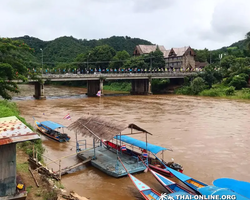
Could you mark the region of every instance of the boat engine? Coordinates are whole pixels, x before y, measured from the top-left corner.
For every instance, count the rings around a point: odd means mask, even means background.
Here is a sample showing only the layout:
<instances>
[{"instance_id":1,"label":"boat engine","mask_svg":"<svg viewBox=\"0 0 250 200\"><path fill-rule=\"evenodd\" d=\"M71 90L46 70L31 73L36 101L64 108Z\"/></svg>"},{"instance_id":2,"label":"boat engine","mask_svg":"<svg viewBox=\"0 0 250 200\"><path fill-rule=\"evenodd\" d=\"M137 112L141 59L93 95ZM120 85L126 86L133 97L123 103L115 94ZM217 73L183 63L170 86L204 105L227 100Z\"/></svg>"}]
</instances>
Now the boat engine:
<instances>
[{"instance_id":1,"label":"boat engine","mask_svg":"<svg viewBox=\"0 0 250 200\"><path fill-rule=\"evenodd\" d=\"M173 162L169 162L168 161L167 166L173 169L182 173L183 172L183 168L180 164Z\"/></svg>"}]
</instances>

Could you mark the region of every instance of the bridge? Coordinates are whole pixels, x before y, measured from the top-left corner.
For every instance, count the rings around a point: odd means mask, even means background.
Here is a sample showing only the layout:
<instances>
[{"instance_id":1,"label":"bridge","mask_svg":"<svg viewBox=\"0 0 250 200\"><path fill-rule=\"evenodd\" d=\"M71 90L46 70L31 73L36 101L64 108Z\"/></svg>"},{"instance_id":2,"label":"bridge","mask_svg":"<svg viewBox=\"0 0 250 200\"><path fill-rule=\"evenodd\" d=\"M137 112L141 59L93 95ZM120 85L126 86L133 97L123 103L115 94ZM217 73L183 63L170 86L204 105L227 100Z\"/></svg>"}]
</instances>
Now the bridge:
<instances>
[{"instance_id":1,"label":"bridge","mask_svg":"<svg viewBox=\"0 0 250 200\"><path fill-rule=\"evenodd\" d=\"M197 74L197 72L160 72L156 73L104 73L82 74L43 74L39 76L44 82L49 81L77 81L87 81L87 96L96 96L97 92L101 90L103 96L103 80L132 80L132 87L131 94L144 95L151 94L151 83L152 79L163 79L167 78L171 80L175 79L178 80L183 80L187 76ZM37 99L46 99L44 92L44 85L36 80L29 79L28 83L29 82L34 82L35 86L35 93L34 97Z\"/></svg>"}]
</instances>

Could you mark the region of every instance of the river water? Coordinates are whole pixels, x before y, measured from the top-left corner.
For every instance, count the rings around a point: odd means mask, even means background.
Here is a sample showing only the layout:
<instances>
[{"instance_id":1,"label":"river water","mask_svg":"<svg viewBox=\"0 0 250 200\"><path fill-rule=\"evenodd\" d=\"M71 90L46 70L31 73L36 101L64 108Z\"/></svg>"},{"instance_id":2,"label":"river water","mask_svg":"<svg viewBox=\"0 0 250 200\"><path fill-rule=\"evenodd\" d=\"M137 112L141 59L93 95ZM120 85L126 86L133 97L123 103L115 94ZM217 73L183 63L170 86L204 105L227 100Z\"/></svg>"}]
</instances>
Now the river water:
<instances>
[{"instance_id":1,"label":"river water","mask_svg":"<svg viewBox=\"0 0 250 200\"><path fill-rule=\"evenodd\" d=\"M250 101L234 100L230 100L218 98L211 98L184 96L168 95L134 96L111 96L98 98L96 97L88 98L85 94L86 90L82 88L51 86L45 86L45 94L51 96L46 100L33 100L31 97L34 92L33 86L27 85L21 85L22 92L19 96L14 98L17 103L22 115L29 123L33 124L33 115L38 121L49 120L63 124L67 126L84 114L93 114L101 116L111 120L114 119L128 124L134 123L154 134L148 138L150 143L173 149L173 151L165 152L164 160L169 160L174 157L176 163L184 165L184 173L207 184L211 184L214 179L224 177L235 178L244 181L250 181L250 141L249 137L250 133ZM140 195L128 177L118 178L118 179L111 177L88 165L80 171L63 176L62 182L68 191L73 190L79 194L88 197L92 200L98 200L105 199L114 200L137 199ZM57 143L42 136L43 144L46 150L45 153L45 162L50 163L49 158L53 160L75 153L75 138L74 133L68 132L72 138L69 143ZM134 175L147 184L160 192L164 192L164 188L159 183L155 181L152 175L148 172ZM74 155L63 160L62 164L64 167L79 162ZM72 121L62 119L63 118L66 114L70 114ZM48 165L56 171L58 167L54 164ZM87 139L89 147L92 144L90 139ZM135 139L143 136L135 135Z\"/></svg>"}]
</instances>

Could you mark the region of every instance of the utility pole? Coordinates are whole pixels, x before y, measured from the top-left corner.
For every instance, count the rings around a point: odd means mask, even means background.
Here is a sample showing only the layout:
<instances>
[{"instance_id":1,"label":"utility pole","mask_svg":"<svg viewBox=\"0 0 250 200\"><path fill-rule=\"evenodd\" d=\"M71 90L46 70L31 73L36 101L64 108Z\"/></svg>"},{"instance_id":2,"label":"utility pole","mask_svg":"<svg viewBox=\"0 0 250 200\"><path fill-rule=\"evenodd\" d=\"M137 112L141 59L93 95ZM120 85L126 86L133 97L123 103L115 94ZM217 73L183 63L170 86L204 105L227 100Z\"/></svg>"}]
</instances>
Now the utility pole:
<instances>
[{"instance_id":1,"label":"utility pole","mask_svg":"<svg viewBox=\"0 0 250 200\"><path fill-rule=\"evenodd\" d=\"M87 59L87 72L88 70L89 66L88 68L88 63L89 57L91 53L89 53Z\"/></svg>"},{"instance_id":2,"label":"utility pole","mask_svg":"<svg viewBox=\"0 0 250 200\"><path fill-rule=\"evenodd\" d=\"M42 76L43 74L43 49L41 47L40 49L42 53Z\"/></svg>"}]
</instances>

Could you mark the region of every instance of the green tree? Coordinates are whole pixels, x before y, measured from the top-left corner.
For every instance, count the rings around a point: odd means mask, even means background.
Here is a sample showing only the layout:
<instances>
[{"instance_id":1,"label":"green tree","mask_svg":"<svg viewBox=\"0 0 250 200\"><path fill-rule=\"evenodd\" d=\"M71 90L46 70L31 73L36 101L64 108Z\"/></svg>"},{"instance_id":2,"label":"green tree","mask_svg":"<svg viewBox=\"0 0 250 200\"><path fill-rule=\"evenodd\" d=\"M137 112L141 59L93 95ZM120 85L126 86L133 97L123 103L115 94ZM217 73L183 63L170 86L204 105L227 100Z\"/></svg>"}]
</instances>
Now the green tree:
<instances>
[{"instance_id":1,"label":"green tree","mask_svg":"<svg viewBox=\"0 0 250 200\"><path fill-rule=\"evenodd\" d=\"M1 96L5 99L11 99L11 95L8 93L11 92L17 93L19 92L17 84L14 82L12 82L12 80L17 79L26 80L27 78L28 72L27 67L31 67L29 62L27 59L28 56L23 53L25 52L27 53L33 51L29 46L19 41L14 41L10 39L2 38L0 38L0 96Z\"/></svg>"},{"instance_id":2,"label":"green tree","mask_svg":"<svg viewBox=\"0 0 250 200\"><path fill-rule=\"evenodd\" d=\"M193 81L192 81L190 85L192 93L195 95L199 94L199 93L205 89L206 89L206 85L204 80L200 77L195 78Z\"/></svg>"},{"instance_id":3,"label":"green tree","mask_svg":"<svg viewBox=\"0 0 250 200\"><path fill-rule=\"evenodd\" d=\"M246 35L246 42L248 51L250 51L250 33L249 31Z\"/></svg>"},{"instance_id":4,"label":"green tree","mask_svg":"<svg viewBox=\"0 0 250 200\"><path fill-rule=\"evenodd\" d=\"M157 47L156 52L155 50L152 54L153 58L153 64L152 62L153 68L161 68L165 67L165 62L163 54L159 49L158 46Z\"/></svg>"},{"instance_id":5,"label":"green tree","mask_svg":"<svg viewBox=\"0 0 250 200\"><path fill-rule=\"evenodd\" d=\"M136 56L138 57L133 57L125 62L124 67L125 68L133 68L131 69L139 68L144 69L149 67L145 61L144 62L144 57L142 56Z\"/></svg>"},{"instance_id":6,"label":"green tree","mask_svg":"<svg viewBox=\"0 0 250 200\"><path fill-rule=\"evenodd\" d=\"M116 55L116 51L111 47L107 45L101 45L103 46L98 46L92 49L88 54L84 56L88 58L88 60L90 68L98 68L100 67L101 69L106 68L108 68L110 62L112 58Z\"/></svg>"},{"instance_id":7,"label":"green tree","mask_svg":"<svg viewBox=\"0 0 250 200\"><path fill-rule=\"evenodd\" d=\"M113 62L110 63L110 68L114 69L115 68L122 68L124 64L125 61L130 58L130 56L128 52L124 50L122 51L118 51L115 56L114 56L112 60Z\"/></svg>"}]
</instances>

